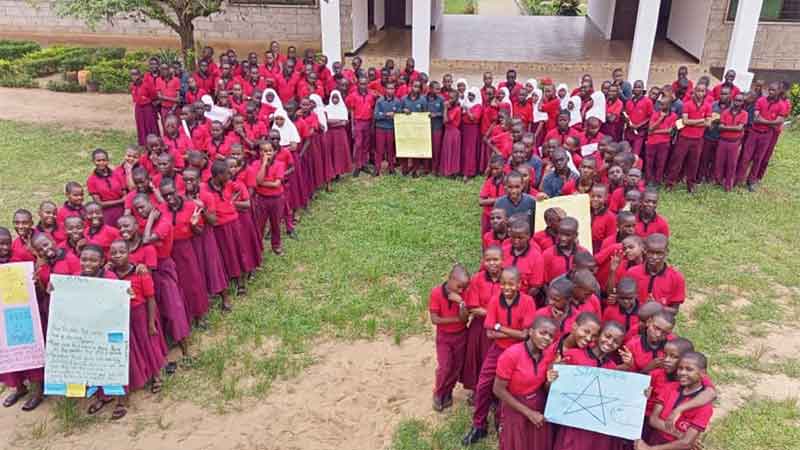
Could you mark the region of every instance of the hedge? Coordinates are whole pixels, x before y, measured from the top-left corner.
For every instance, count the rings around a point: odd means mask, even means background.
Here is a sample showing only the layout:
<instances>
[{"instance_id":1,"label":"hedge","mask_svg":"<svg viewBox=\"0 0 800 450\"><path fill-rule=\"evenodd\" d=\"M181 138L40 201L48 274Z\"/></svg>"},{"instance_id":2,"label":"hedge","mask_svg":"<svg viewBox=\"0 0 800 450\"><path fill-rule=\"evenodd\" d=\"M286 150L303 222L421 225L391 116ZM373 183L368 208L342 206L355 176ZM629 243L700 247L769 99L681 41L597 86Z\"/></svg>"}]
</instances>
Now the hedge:
<instances>
[{"instance_id":1,"label":"hedge","mask_svg":"<svg viewBox=\"0 0 800 450\"><path fill-rule=\"evenodd\" d=\"M14 60L41 49L41 47L38 43L31 41L0 40L0 59L9 60Z\"/></svg>"},{"instance_id":2,"label":"hedge","mask_svg":"<svg viewBox=\"0 0 800 450\"><path fill-rule=\"evenodd\" d=\"M146 58L141 59L139 54L131 54L121 60L108 60L99 62L86 68L90 73L90 80L98 85L98 91L104 93L124 93L128 92L130 80L130 69L137 68L142 71L146 71Z\"/></svg>"}]
</instances>

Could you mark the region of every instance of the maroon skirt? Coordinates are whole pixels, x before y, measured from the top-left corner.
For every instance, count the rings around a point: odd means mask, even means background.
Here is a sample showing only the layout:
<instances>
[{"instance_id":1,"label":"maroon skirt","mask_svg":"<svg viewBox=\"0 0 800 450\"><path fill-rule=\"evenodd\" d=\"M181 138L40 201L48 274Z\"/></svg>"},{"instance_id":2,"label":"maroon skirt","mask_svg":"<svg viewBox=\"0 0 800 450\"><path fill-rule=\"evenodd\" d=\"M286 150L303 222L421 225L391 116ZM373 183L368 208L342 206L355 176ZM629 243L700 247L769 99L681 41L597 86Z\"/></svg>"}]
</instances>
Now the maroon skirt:
<instances>
[{"instance_id":1,"label":"maroon skirt","mask_svg":"<svg viewBox=\"0 0 800 450\"><path fill-rule=\"evenodd\" d=\"M445 129L441 149L439 170L439 174L443 176L451 176L461 173L461 134L458 128L447 126Z\"/></svg>"},{"instance_id":2,"label":"maroon skirt","mask_svg":"<svg viewBox=\"0 0 800 450\"><path fill-rule=\"evenodd\" d=\"M623 440L611 436L582 429L565 426L560 426L556 434L553 449L556 450L617 450L621 448L621 444Z\"/></svg>"},{"instance_id":3,"label":"maroon skirt","mask_svg":"<svg viewBox=\"0 0 800 450\"><path fill-rule=\"evenodd\" d=\"M209 311L209 301L205 274L190 239L175 239L173 245L172 257L175 262L178 284L185 301L186 315L189 322L194 319L202 318Z\"/></svg>"},{"instance_id":4,"label":"maroon skirt","mask_svg":"<svg viewBox=\"0 0 800 450\"><path fill-rule=\"evenodd\" d=\"M334 176L339 176L352 171L351 147L349 138L347 134L347 127L336 127L334 128L329 128L327 132L328 144L333 160L333 170Z\"/></svg>"},{"instance_id":5,"label":"maroon skirt","mask_svg":"<svg viewBox=\"0 0 800 450\"><path fill-rule=\"evenodd\" d=\"M174 260L170 257L159 259L157 268L152 274L159 311L165 322L165 329L175 342L179 342L188 337L191 331L186 315L186 310L184 299L178 285L178 278Z\"/></svg>"},{"instance_id":6,"label":"maroon skirt","mask_svg":"<svg viewBox=\"0 0 800 450\"><path fill-rule=\"evenodd\" d=\"M312 149L310 143L304 154L300 160L302 160L301 186L301 190L303 198L303 208L307 207L310 201L313 197L315 191L313 170Z\"/></svg>"},{"instance_id":7,"label":"maroon skirt","mask_svg":"<svg viewBox=\"0 0 800 450\"><path fill-rule=\"evenodd\" d=\"M304 184L303 169L304 171L303 164L299 157L299 153L294 155L294 169L288 176L284 184L289 209L296 210L305 206L307 201L302 188ZM258 230L263 240L264 230Z\"/></svg>"},{"instance_id":8,"label":"maroon skirt","mask_svg":"<svg viewBox=\"0 0 800 450\"><path fill-rule=\"evenodd\" d=\"M461 146L462 150L461 157L461 170L464 176L473 177L480 173L478 160L480 156L482 140L480 134L480 124L463 123L461 131Z\"/></svg>"},{"instance_id":9,"label":"maroon skirt","mask_svg":"<svg viewBox=\"0 0 800 450\"><path fill-rule=\"evenodd\" d=\"M485 174L492 154L491 148L484 142L481 137L480 148L480 152L478 164L480 175Z\"/></svg>"},{"instance_id":10,"label":"maroon skirt","mask_svg":"<svg viewBox=\"0 0 800 450\"><path fill-rule=\"evenodd\" d=\"M227 278L222 260L213 230L212 226L206 225L200 235L195 235L191 240L196 255L201 269L204 273L207 291L211 295L217 295L227 289L229 280Z\"/></svg>"},{"instance_id":11,"label":"maroon skirt","mask_svg":"<svg viewBox=\"0 0 800 450\"><path fill-rule=\"evenodd\" d=\"M318 189L321 185L325 183L325 172L323 156L322 134L318 133L310 137L310 144L305 155L310 156L310 160L312 168L311 172L312 178L312 191Z\"/></svg>"},{"instance_id":12,"label":"maroon skirt","mask_svg":"<svg viewBox=\"0 0 800 450\"><path fill-rule=\"evenodd\" d=\"M241 233L238 219L222 225L218 225L213 228L215 236L227 278L232 279L238 278L242 275L241 254L239 240Z\"/></svg>"},{"instance_id":13,"label":"maroon skirt","mask_svg":"<svg viewBox=\"0 0 800 450\"><path fill-rule=\"evenodd\" d=\"M241 233L238 237L242 265L242 269L245 273L249 273L255 270L261 265L263 248L263 242L259 237L252 212L249 211L239 212L239 224Z\"/></svg>"},{"instance_id":14,"label":"maroon skirt","mask_svg":"<svg viewBox=\"0 0 800 450\"><path fill-rule=\"evenodd\" d=\"M147 308L147 304L145 303L130 308L130 340L129 363L129 380L128 389L133 390L140 389L151 379L159 374L166 362L168 351L158 314L156 314L155 321L157 332L154 336L149 335Z\"/></svg>"},{"instance_id":15,"label":"maroon skirt","mask_svg":"<svg viewBox=\"0 0 800 450\"><path fill-rule=\"evenodd\" d=\"M120 204L115 206L108 207L104 207L102 210L105 225L111 226L116 228L118 219L123 215L124 211L124 205Z\"/></svg>"},{"instance_id":16,"label":"maroon skirt","mask_svg":"<svg viewBox=\"0 0 800 450\"><path fill-rule=\"evenodd\" d=\"M134 112L137 131L138 143L142 146L146 144L146 137L150 134L160 135L159 127L155 110L151 104L147 104L145 105L134 105Z\"/></svg>"},{"instance_id":17,"label":"maroon skirt","mask_svg":"<svg viewBox=\"0 0 800 450\"><path fill-rule=\"evenodd\" d=\"M601 127L601 132L604 134L613 138L614 142L621 141L624 127L624 122L619 117L614 123L607 122L603 123Z\"/></svg>"},{"instance_id":18,"label":"maroon skirt","mask_svg":"<svg viewBox=\"0 0 800 450\"><path fill-rule=\"evenodd\" d=\"M482 364L491 343L487 336L484 327L484 316L474 316L467 330L467 340L464 364L460 381L465 389L474 390L477 384Z\"/></svg>"},{"instance_id":19,"label":"maroon skirt","mask_svg":"<svg viewBox=\"0 0 800 450\"><path fill-rule=\"evenodd\" d=\"M554 448L551 425L545 422L538 428L514 408L502 403L501 408L502 423L499 435L499 450L521 450L540 449L545 450ZM534 393L527 396L514 396L518 401L532 410L543 413L546 402L546 395L544 390L540 389Z\"/></svg>"},{"instance_id":20,"label":"maroon skirt","mask_svg":"<svg viewBox=\"0 0 800 450\"><path fill-rule=\"evenodd\" d=\"M322 182L327 183L333 180L336 175L334 166L333 151L333 147L330 141L327 130L320 136L321 148L322 152L323 170L324 177Z\"/></svg>"}]
</instances>

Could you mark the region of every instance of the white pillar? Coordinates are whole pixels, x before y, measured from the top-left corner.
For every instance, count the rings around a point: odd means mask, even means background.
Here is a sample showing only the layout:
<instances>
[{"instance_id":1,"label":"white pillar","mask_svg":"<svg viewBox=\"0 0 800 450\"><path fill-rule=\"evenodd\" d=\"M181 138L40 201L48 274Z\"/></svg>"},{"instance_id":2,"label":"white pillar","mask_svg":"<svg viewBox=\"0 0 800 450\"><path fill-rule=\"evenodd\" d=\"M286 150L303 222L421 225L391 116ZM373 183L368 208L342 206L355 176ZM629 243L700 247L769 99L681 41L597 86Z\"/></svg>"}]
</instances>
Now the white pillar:
<instances>
[{"instance_id":1,"label":"white pillar","mask_svg":"<svg viewBox=\"0 0 800 450\"><path fill-rule=\"evenodd\" d=\"M653 1L641 1L638 10L635 28L635 32L631 50L631 54L628 73L628 79L632 82L636 80L642 80L647 85L656 33L658 25L660 2L659 0Z\"/></svg>"},{"instance_id":2,"label":"white pillar","mask_svg":"<svg viewBox=\"0 0 800 450\"><path fill-rule=\"evenodd\" d=\"M412 55L415 61L416 70L429 74L430 68L431 8L431 0L413 0L412 13L413 13L412 28Z\"/></svg>"},{"instance_id":3,"label":"white pillar","mask_svg":"<svg viewBox=\"0 0 800 450\"><path fill-rule=\"evenodd\" d=\"M385 0L374 0L374 15L373 19L374 23L376 29L379 30L383 29L385 25Z\"/></svg>"},{"instance_id":4,"label":"white pillar","mask_svg":"<svg viewBox=\"0 0 800 450\"><path fill-rule=\"evenodd\" d=\"M763 0L749 0L745 1L739 0L735 20L729 43L725 72L731 69L736 70L737 76L734 82L741 90L748 91L754 74L749 72L749 68L760 16Z\"/></svg>"},{"instance_id":5,"label":"white pillar","mask_svg":"<svg viewBox=\"0 0 800 450\"><path fill-rule=\"evenodd\" d=\"M322 42L322 53L328 57L328 66L330 67L334 62L341 61L342 56L341 37L340 8L340 0L320 0L320 7L321 34Z\"/></svg>"}]
</instances>

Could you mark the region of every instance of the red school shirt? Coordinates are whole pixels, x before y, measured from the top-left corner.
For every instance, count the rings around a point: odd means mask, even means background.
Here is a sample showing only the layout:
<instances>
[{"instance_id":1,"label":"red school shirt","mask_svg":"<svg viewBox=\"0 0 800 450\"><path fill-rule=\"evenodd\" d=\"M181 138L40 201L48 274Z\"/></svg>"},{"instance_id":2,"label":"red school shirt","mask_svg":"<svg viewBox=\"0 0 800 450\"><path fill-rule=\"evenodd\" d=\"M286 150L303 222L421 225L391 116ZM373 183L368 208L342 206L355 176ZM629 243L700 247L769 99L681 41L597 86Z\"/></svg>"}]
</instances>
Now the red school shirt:
<instances>
[{"instance_id":1,"label":"red school shirt","mask_svg":"<svg viewBox=\"0 0 800 450\"><path fill-rule=\"evenodd\" d=\"M469 109L469 113L473 116L472 120L467 113L462 114L462 122L466 124L480 124L482 117L483 106L479 104L476 104Z\"/></svg>"},{"instance_id":2,"label":"red school shirt","mask_svg":"<svg viewBox=\"0 0 800 450\"><path fill-rule=\"evenodd\" d=\"M479 199L498 198L504 196L504 185L502 176L495 178L490 176L486 178L479 193ZM489 205L483 207L483 215L487 217L490 215L493 206Z\"/></svg>"},{"instance_id":3,"label":"red school shirt","mask_svg":"<svg viewBox=\"0 0 800 450\"><path fill-rule=\"evenodd\" d=\"M577 252L588 251L575 243L572 253L568 255L563 252L558 245L554 245L543 252L542 257L544 268L544 282L549 283L554 279L561 275L565 274L573 268L574 264L574 258Z\"/></svg>"},{"instance_id":4,"label":"red school shirt","mask_svg":"<svg viewBox=\"0 0 800 450\"><path fill-rule=\"evenodd\" d=\"M482 235L482 249L484 250L491 246L499 246L502 248L506 247L509 241L509 236L507 235L502 238L498 237L493 230L489 230Z\"/></svg>"},{"instance_id":5,"label":"red school shirt","mask_svg":"<svg viewBox=\"0 0 800 450\"><path fill-rule=\"evenodd\" d=\"M712 111L711 105L705 101L698 105L693 97L689 101L684 103L683 114L687 116L689 120L693 120L706 119L711 117ZM685 125L683 129L680 131L679 136L685 138L698 139L702 137L705 131L705 124L698 125Z\"/></svg>"},{"instance_id":6,"label":"red school shirt","mask_svg":"<svg viewBox=\"0 0 800 450\"><path fill-rule=\"evenodd\" d=\"M530 288L543 286L544 282L543 258L541 252L534 246L529 243L528 247L521 255L514 255L511 245L504 246L503 251L503 264L504 268L511 267L516 267L520 274L521 283L520 284L520 290L526 294Z\"/></svg>"},{"instance_id":7,"label":"red school shirt","mask_svg":"<svg viewBox=\"0 0 800 450\"><path fill-rule=\"evenodd\" d=\"M165 177L168 179L172 179L174 182L176 190L179 194L185 192L185 183L181 174L174 172L172 177ZM158 174L153 175L152 180L153 185L157 188L160 188L162 180L165 178L161 173L156 173ZM159 208L167 204L155 204L154 202L154 206L158 206Z\"/></svg>"},{"instance_id":8,"label":"red school shirt","mask_svg":"<svg viewBox=\"0 0 800 450\"><path fill-rule=\"evenodd\" d=\"M130 304L131 308L145 304L149 298L154 298L155 292L154 282L150 273L138 274L133 270L124 275L119 279L131 282L131 290L133 291L133 295L130 300Z\"/></svg>"},{"instance_id":9,"label":"red school shirt","mask_svg":"<svg viewBox=\"0 0 800 450\"><path fill-rule=\"evenodd\" d=\"M577 131L572 128L569 128L565 131L563 131L557 127L548 131L545 136L544 142L548 142L551 140L555 140L559 142L559 145L563 145L568 137L575 137L581 140L581 133Z\"/></svg>"},{"instance_id":10,"label":"red school shirt","mask_svg":"<svg viewBox=\"0 0 800 450\"><path fill-rule=\"evenodd\" d=\"M724 82L720 83L713 87L710 94L712 98L716 101L720 100L721 89L726 86ZM730 92L730 98L732 99L742 91L734 84L732 84Z\"/></svg>"},{"instance_id":11,"label":"red school shirt","mask_svg":"<svg viewBox=\"0 0 800 450\"><path fill-rule=\"evenodd\" d=\"M484 106L481 117L480 124L480 131L482 136L486 135L491 125L497 121L497 117L499 113L499 108L489 104Z\"/></svg>"},{"instance_id":12,"label":"red school shirt","mask_svg":"<svg viewBox=\"0 0 800 450\"><path fill-rule=\"evenodd\" d=\"M636 234L644 239L651 234L659 233L669 237L670 233L668 221L660 215L656 213L653 219L648 222L646 222L642 219L641 214L637 215L636 228Z\"/></svg>"},{"instance_id":13,"label":"red school shirt","mask_svg":"<svg viewBox=\"0 0 800 450\"><path fill-rule=\"evenodd\" d=\"M448 109L445 124L446 127L456 128L460 127L462 116L462 112L460 107L456 106L457 107L452 107Z\"/></svg>"},{"instance_id":14,"label":"red school shirt","mask_svg":"<svg viewBox=\"0 0 800 450\"><path fill-rule=\"evenodd\" d=\"M619 303L612 305L607 305L603 311L602 316L603 323L607 323L611 321L617 322L624 326L626 331L624 341L627 341L634 337L634 330L638 330L640 321L638 314L639 305L637 300L630 311L624 311Z\"/></svg>"},{"instance_id":15,"label":"red school shirt","mask_svg":"<svg viewBox=\"0 0 800 450\"><path fill-rule=\"evenodd\" d=\"M157 268L157 263L158 257L156 248L151 244L141 244L136 248L130 249L129 258L129 262L136 265L145 265L148 269L153 270Z\"/></svg>"},{"instance_id":16,"label":"red school shirt","mask_svg":"<svg viewBox=\"0 0 800 450\"><path fill-rule=\"evenodd\" d=\"M281 196L284 192L283 180L285 176L286 166L282 161L275 160L267 166L264 177L264 181L272 182L275 181L282 181L277 187L262 186L257 184L257 176L261 166L261 160L254 160L247 169L247 185L254 187L257 194L267 197Z\"/></svg>"},{"instance_id":17,"label":"red school shirt","mask_svg":"<svg viewBox=\"0 0 800 450\"><path fill-rule=\"evenodd\" d=\"M132 204L133 200L140 192L136 191L132 191L127 193L125 197L124 204L124 209L133 212L133 206ZM151 192L147 193L149 199L152 205L161 209L162 205L158 200L155 193L155 192Z\"/></svg>"},{"instance_id":18,"label":"red school shirt","mask_svg":"<svg viewBox=\"0 0 800 450\"><path fill-rule=\"evenodd\" d=\"M98 197L103 202L121 199L124 195L126 185L124 176L121 178L112 171L110 169L108 175L104 176L100 176L94 170L87 179L87 189L90 195Z\"/></svg>"},{"instance_id":19,"label":"red school shirt","mask_svg":"<svg viewBox=\"0 0 800 450\"><path fill-rule=\"evenodd\" d=\"M190 200L184 199L180 209L174 210L168 207L165 212L167 220L171 221L173 228L173 236L174 240L184 240L192 238L194 236L194 232L191 223L192 216L196 207L196 204Z\"/></svg>"},{"instance_id":20,"label":"red school shirt","mask_svg":"<svg viewBox=\"0 0 800 450\"><path fill-rule=\"evenodd\" d=\"M653 104L649 97L643 94L638 100L633 98L629 99L626 103L624 109L631 123L638 124L649 119L653 113Z\"/></svg>"},{"instance_id":21,"label":"red school shirt","mask_svg":"<svg viewBox=\"0 0 800 450\"><path fill-rule=\"evenodd\" d=\"M185 95L185 105L191 105L201 100L204 95L208 95L208 91L198 88L195 92L187 88Z\"/></svg>"},{"instance_id":22,"label":"red school shirt","mask_svg":"<svg viewBox=\"0 0 800 450\"><path fill-rule=\"evenodd\" d=\"M542 112L546 112L548 115L546 130L551 130L557 127L557 119L561 109L560 104L560 99L557 97L549 101L544 101L540 104L540 108Z\"/></svg>"},{"instance_id":23,"label":"red school shirt","mask_svg":"<svg viewBox=\"0 0 800 450\"><path fill-rule=\"evenodd\" d=\"M282 75L278 78L277 89L278 96L284 104L295 97L295 92L297 85L301 79L299 73L295 72L287 78Z\"/></svg>"},{"instance_id":24,"label":"red school shirt","mask_svg":"<svg viewBox=\"0 0 800 450\"><path fill-rule=\"evenodd\" d=\"M578 134L579 141L581 146L584 146L594 144L598 144L605 138L604 134L598 131L594 136L589 136L587 131ZM598 166L598 172L600 169Z\"/></svg>"},{"instance_id":25,"label":"red school shirt","mask_svg":"<svg viewBox=\"0 0 800 450\"><path fill-rule=\"evenodd\" d=\"M662 368L657 368L650 372L650 380L651 394L647 401L646 408L646 417L649 417L659 399L663 397L667 390L679 389L680 385L676 378L675 373L669 374ZM716 388L709 376L705 373L701 379L703 387L714 389Z\"/></svg>"},{"instance_id":26,"label":"red school shirt","mask_svg":"<svg viewBox=\"0 0 800 450\"><path fill-rule=\"evenodd\" d=\"M702 406L684 411L679 417L675 425L676 429L681 432L687 432L691 427L701 432L705 431L713 415L713 404L707 403ZM677 386L677 388L669 389L664 389L659 395L656 402L662 404L663 408L659 416L662 420L666 420L675 408L684 402L690 400L701 393L707 387L703 386L697 391L684 396L682 386ZM676 441L677 438L667 433L657 430L656 431L662 439L668 442Z\"/></svg>"},{"instance_id":27,"label":"red school shirt","mask_svg":"<svg viewBox=\"0 0 800 450\"><path fill-rule=\"evenodd\" d=\"M373 115L375 103L375 98L371 93L362 94L355 90L352 94L348 95L345 104L352 112L354 120L370 121L373 119Z\"/></svg>"},{"instance_id":28,"label":"red school shirt","mask_svg":"<svg viewBox=\"0 0 800 450\"><path fill-rule=\"evenodd\" d=\"M727 108L720 113L720 125L729 126L735 126L746 125L748 121L748 113L744 110L739 111L736 115L734 115L731 108ZM727 141L736 141L740 140L744 133L744 129L741 131L730 131L720 130L720 138Z\"/></svg>"},{"instance_id":29,"label":"red school shirt","mask_svg":"<svg viewBox=\"0 0 800 450\"><path fill-rule=\"evenodd\" d=\"M152 243L152 244L156 250L158 259L163 259L171 256L174 237L173 228L170 217L168 217L163 209L161 215L153 224L151 232L156 235L159 239L157 242ZM140 230L144 231L144 227L146 226L147 219L142 220L138 214L133 214L139 223Z\"/></svg>"},{"instance_id":30,"label":"red school shirt","mask_svg":"<svg viewBox=\"0 0 800 450\"><path fill-rule=\"evenodd\" d=\"M625 342L625 347L631 352L633 359L633 367L630 369L635 372L640 372L656 358L663 358L665 354L664 349L667 339L652 347L647 338L645 331L642 331Z\"/></svg>"},{"instance_id":31,"label":"red school shirt","mask_svg":"<svg viewBox=\"0 0 800 450\"><path fill-rule=\"evenodd\" d=\"M592 367L608 369L615 369L617 365L610 357L607 357L600 359L592 352L591 347L582 348L572 348L563 352L563 363L571 365Z\"/></svg>"},{"instance_id":32,"label":"red school shirt","mask_svg":"<svg viewBox=\"0 0 800 450\"><path fill-rule=\"evenodd\" d=\"M90 227L88 225L84 230L84 235L87 239L87 243L101 246L107 255L111 244L116 240L121 238L119 230L116 228L105 224L93 234Z\"/></svg>"},{"instance_id":33,"label":"red school shirt","mask_svg":"<svg viewBox=\"0 0 800 450\"><path fill-rule=\"evenodd\" d=\"M447 318L458 317L460 308L458 303L447 300L448 292L444 283L431 289L429 297L429 309L430 313L436 314L443 318ZM437 332L452 333L459 333L465 330L467 323L459 321L454 323L442 324L437 325Z\"/></svg>"},{"instance_id":34,"label":"red school shirt","mask_svg":"<svg viewBox=\"0 0 800 450\"><path fill-rule=\"evenodd\" d=\"M669 143L672 137L670 133L660 133L658 134L648 133L646 144L651 145ZM673 128L678 118L674 112L670 112L660 124L654 129L659 130L665 130ZM654 111L650 118L650 124L654 124L661 118L661 111Z\"/></svg>"},{"instance_id":35,"label":"red school shirt","mask_svg":"<svg viewBox=\"0 0 800 450\"><path fill-rule=\"evenodd\" d=\"M652 296L659 304L670 307L682 304L685 300L685 281L684 276L667 263L662 270L656 274L652 274L647 271L646 264L641 264L630 268L624 276L629 276L635 279L637 283L638 293L638 298L645 301Z\"/></svg>"},{"instance_id":36,"label":"red school shirt","mask_svg":"<svg viewBox=\"0 0 800 450\"><path fill-rule=\"evenodd\" d=\"M11 254L11 262L25 262L30 261L32 262L36 260L35 256L23 241L20 237L16 237L12 243Z\"/></svg>"},{"instance_id":37,"label":"red school shirt","mask_svg":"<svg viewBox=\"0 0 800 450\"><path fill-rule=\"evenodd\" d=\"M65 275L79 274L81 270L79 258L73 254L64 250L57 255L54 261L41 265L35 275L38 280L40 281L42 286L47 287L50 283L50 277L52 274Z\"/></svg>"},{"instance_id":38,"label":"red school shirt","mask_svg":"<svg viewBox=\"0 0 800 450\"><path fill-rule=\"evenodd\" d=\"M544 350L538 360L533 355L529 350L526 342L519 342L508 348L498 359L496 371L496 377L508 382L507 389L513 396L528 396L539 390L546 382L548 369L555 359L554 347L550 346ZM534 395L545 395L538 393Z\"/></svg>"},{"instance_id":39,"label":"red school shirt","mask_svg":"<svg viewBox=\"0 0 800 450\"><path fill-rule=\"evenodd\" d=\"M504 160L508 160L511 155L513 144L513 139L511 133L505 131L498 127L499 132L490 137L489 141L495 146L502 156Z\"/></svg>"},{"instance_id":40,"label":"red school shirt","mask_svg":"<svg viewBox=\"0 0 800 450\"><path fill-rule=\"evenodd\" d=\"M590 211L591 217L592 240L593 244L593 252L595 253L600 250L602 242L607 238L615 235L617 226L616 219L616 215L611 212L607 207L598 214Z\"/></svg>"},{"instance_id":41,"label":"red school shirt","mask_svg":"<svg viewBox=\"0 0 800 450\"><path fill-rule=\"evenodd\" d=\"M211 215L216 215L216 200L213 195L209 192L201 190L202 191L197 192L195 198L201 202L206 212ZM205 224L205 220L202 214L198 223L200 225ZM185 200L194 202L194 199L190 198L188 192Z\"/></svg>"},{"instance_id":42,"label":"red school shirt","mask_svg":"<svg viewBox=\"0 0 800 450\"><path fill-rule=\"evenodd\" d=\"M778 116L786 117L788 111L786 108L786 103L777 98L773 101L766 96L763 96L756 101L755 110L763 120L776 120ZM753 121L752 129L758 132L765 132L774 128L776 128L768 125L757 123Z\"/></svg>"},{"instance_id":43,"label":"red school shirt","mask_svg":"<svg viewBox=\"0 0 800 450\"><path fill-rule=\"evenodd\" d=\"M180 78L173 76L168 81L159 76L155 83L156 91L165 97L175 98L179 98L179 92L181 88L181 82ZM168 100L161 100L161 107L172 108L176 103L176 102Z\"/></svg>"},{"instance_id":44,"label":"red school shirt","mask_svg":"<svg viewBox=\"0 0 800 450\"><path fill-rule=\"evenodd\" d=\"M492 299L501 295L501 289L499 279L496 281L492 279L488 271L483 270L473 275L471 279L467 290L464 296L465 305L470 308L487 308Z\"/></svg>"},{"instance_id":45,"label":"red school shirt","mask_svg":"<svg viewBox=\"0 0 800 450\"><path fill-rule=\"evenodd\" d=\"M195 79L197 87L209 93L214 93L216 88L216 76L212 74L209 69L209 73L206 75L201 74L200 71L193 73L192 77Z\"/></svg>"},{"instance_id":46,"label":"red school shirt","mask_svg":"<svg viewBox=\"0 0 800 450\"><path fill-rule=\"evenodd\" d=\"M572 330L577 317L581 312L579 308L575 308L571 304L567 306L568 309L563 317L559 319L556 319L553 314L553 309L552 305L548 305L541 308L537 309L535 316L538 317L546 317L555 321L558 325L557 332L553 338L554 342L560 341L561 336L569 334Z\"/></svg>"},{"instance_id":47,"label":"red school shirt","mask_svg":"<svg viewBox=\"0 0 800 450\"><path fill-rule=\"evenodd\" d=\"M616 121L612 123L617 123L622 120L620 117L624 107L624 102L619 98L618 98L611 102L607 101L606 104L606 114L612 114L616 115Z\"/></svg>"},{"instance_id":48,"label":"red school shirt","mask_svg":"<svg viewBox=\"0 0 800 450\"><path fill-rule=\"evenodd\" d=\"M210 183L202 184L201 189L213 195L215 200L217 211L217 226L225 225L238 219L238 213L233 202L233 196L235 188L232 183L227 183L221 191L214 189Z\"/></svg>"},{"instance_id":49,"label":"red school shirt","mask_svg":"<svg viewBox=\"0 0 800 450\"><path fill-rule=\"evenodd\" d=\"M526 130L528 129L533 121L533 113L531 101L527 100L521 104L516 100L513 104L513 108L512 117L520 119L523 123Z\"/></svg>"},{"instance_id":50,"label":"red school shirt","mask_svg":"<svg viewBox=\"0 0 800 450\"><path fill-rule=\"evenodd\" d=\"M150 105L156 97L156 90L154 82L150 79L144 78L139 84L131 83L129 89L132 96L133 103L138 106Z\"/></svg>"},{"instance_id":51,"label":"red school shirt","mask_svg":"<svg viewBox=\"0 0 800 450\"><path fill-rule=\"evenodd\" d=\"M557 241L557 236L550 233L547 228L539 231L534 234L533 239L542 251L543 252L552 247L556 245Z\"/></svg>"},{"instance_id":52,"label":"red school shirt","mask_svg":"<svg viewBox=\"0 0 800 450\"><path fill-rule=\"evenodd\" d=\"M523 293L519 292L511 303L507 305L506 300L502 294L495 297L491 300L487 307L487 314L484 321L484 328L492 331L498 322L501 326L518 330L523 330L531 327L535 318L536 307L534 300L529 296ZM515 343L520 342L515 339L505 337L503 338L495 339L494 343L502 349L506 349Z\"/></svg>"},{"instance_id":53,"label":"red school shirt","mask_svg":"<svg viewBox=\"0 0 800 450\"><path fill-rule=\"evenodd\" d=\"M57 242L61 242L66 240L65 220L70 217L75 217L82 218L82 207L75 207L66 202L57 210L56 221L57 227L53 234L53 235Z\"/></svg>"}]
</instances>

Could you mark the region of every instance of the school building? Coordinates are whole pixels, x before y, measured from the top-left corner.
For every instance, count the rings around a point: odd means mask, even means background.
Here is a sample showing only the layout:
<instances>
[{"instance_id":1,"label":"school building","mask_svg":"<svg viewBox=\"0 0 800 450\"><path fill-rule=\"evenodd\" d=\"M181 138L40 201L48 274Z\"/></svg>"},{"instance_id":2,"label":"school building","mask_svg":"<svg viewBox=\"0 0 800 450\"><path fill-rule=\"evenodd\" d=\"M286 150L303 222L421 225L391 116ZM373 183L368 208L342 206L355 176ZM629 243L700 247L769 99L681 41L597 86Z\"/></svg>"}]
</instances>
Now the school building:
<instances>
[{"instance_id":1,"label":"school building","mask_svg":"<svg viewBox=\"0 0 800 450\"><path fill-rule=\"evenodd\" d=\"M745 83L748 71L777 71L790 78L800 78L800 0L588 0L588 17L546 17L540 16L498 17L443 14L443 0L228 0L224 13L196 21L196 39L203 44L262 52L271 40L303 47L319 48L328 55L362 55L368 64L375 64L388 57L400 59L412 54L420 70L480 71L489 69L499 74L512 65L524 73L603 71L618 67L628 68L628 79L644 79L660 70L672 77L679 65L688 65L692 71L720 74L723 68L735 68ZM47 2L23 0L0 0L0 36L26 35L49 43L92 41L106 45L176 46L178 37L160 23L119 18L90 30L81 20L58 17Z\"/></svg>"}]
</instances>

